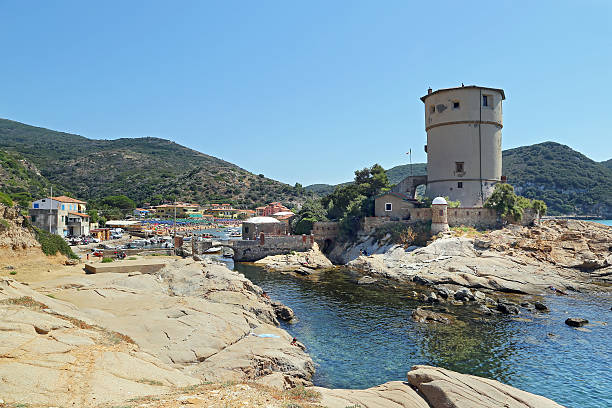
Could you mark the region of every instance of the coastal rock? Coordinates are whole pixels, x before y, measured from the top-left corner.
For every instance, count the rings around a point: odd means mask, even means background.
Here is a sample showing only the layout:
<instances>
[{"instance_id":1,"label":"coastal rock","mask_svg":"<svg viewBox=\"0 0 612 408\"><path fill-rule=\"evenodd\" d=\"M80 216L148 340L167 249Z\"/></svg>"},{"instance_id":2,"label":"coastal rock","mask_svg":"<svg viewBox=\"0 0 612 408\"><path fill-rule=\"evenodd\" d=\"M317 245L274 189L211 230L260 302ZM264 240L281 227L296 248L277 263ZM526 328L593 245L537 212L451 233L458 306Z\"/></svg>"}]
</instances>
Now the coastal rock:
<instances>
[{"instance_id":1,"label":"coastal rock","mask_svg":"<svg viewBox=\"0 0 612 408\"><path fill-rule=\"evenodd\" d=\"M549 310L547 306L540 302L539 301L535 301L534 304L535 309L539 311L547 311Z\"/></svg>"},{"instance_id":2,"label":"coastal rock","mask_svg":"<svg viewBox=\"0 0 612 408\"><path fill-rule=\"evenodd\" d=\"M428 297L427 301L431 303L439 303L440 301L437 296L436 294L437 293L431 292Z\"/></svg>"},{"instance_id":3,"label":"coastal rock","mask_svg":"<svg viewBox=\"0 0 612 408\"><path fill-rule=\"evenodd\" d=\"M370 284L377 282L377 279L371 277L366 275L360 278L357 283L361 285Z\"/></svg>"},{"instance_id":4,"label":"coastal rock","mask_svg":"<svg viewBox=\"0 0 612 408\"><path fill-rule=\"evenodd\" d=\"M449 324L451 321L450 316L423 309L419 307L413 311L412 316L413 320L417 322L424 323L436 322L437 323Z\"/></svg>"},{"instance_id":5,"label":"coastal rock","mask_svg":"<svg viewBox=\"0 0 612 408\"><path fill-rule=\"evenodd\" d=\"M454 296L455 300L464 301L470 300L474 300L475 298L474 294L468 289L467 288L463 288L454 293Z\"/></svg>"},{"instance_id":6,"label":"coastal rock","mask_svg":"<svg viewBox=\"0 0 612 408\"><path fill-rule=\"evenodd\" d=\"M454 294L455 293L451 290L447 288L441 287L437 287L439 288L436 288L438 294L441 298L446 299L453 296Z\"/></svg>"},{"instance_id":7,"label":"coastal rock","mask_svg":"<svg viewBox=\"0 0 612 408\"><path fill-rule=\"evenodd\" d=\"M256 261L255 263L264 267L269 270L280 271L295 271L299 269L303 272L305 268L311 270L330 268L334 267L332 263L319 249L318 245L314 242L312 249L305 252L294 252L289 254L269 256L263 259Z\"/></svg>"},{"instance_id":8,"label":"coastal rock","mask_svg":"<svg viewBox=\"0 0 612 408\"><path fill-rule=\"evenodd\" d=\"M497 304L497 310L504 314L519 314L520 312L519 308L515 305L507 302L505 303L501 302Z\"/></svg>"},{"instance_id":9,"label":"coastal rock","mask_svg":"<svg viewBox=\"0 0 612 408\"><path fill-rule=\"evenodd\" d=\"M563 291L571 285L579 290L594 281L612 282L609 244L612 240L612 228L594 223L581 221L567 222L560 220L548 220L535 227L512 226L484 233L477 239L462 237L445 237L436 239L428 246L409 251L400 246L379 246L373 255L366 257L349 257L347 265L375 277L377 275L402 281L408 281L427 286L450 284L475 289L484 289L500 292L526 294L538 294L550 285ZM353 247L343 247L347 251L351 252ZM371 241L367 239L354 247Z\"/></svg>"},{"instance_id":10,"label":"coastal rock","mask_svg":"<svg viewBox=\"0 0 612 408\"><path fill-rule=\"evenodd\" d=\"M282 373L284 383L308 385L315 368L309 356L301 348L291 345L292 336L278 327L277 311L263 295L263 291L243 276L216 263L205 264L188 259L177 259L170 262L156 275L145 274L129 277L124 274L109 273L92 275L73 276L36 284L37 290L52 291L57 299L77 307L79 312L105 330L116 332L133 340L141 351L199 381L257 381L275 373ZM279 312L284 318L291 315L289 307Z\"/></svg>"},{"instance_id":11,"label":"coastal rock","mask_svg":"<svg viewBox=\"0 0 612 408\"><path fill-rule=\"evenodd\" d=\"M407 383L400 381L393 381L374 387L363 390L345 389L328 389L320 387L313 387L308 389L321 394L321 398L320 405L329 408L363 407L398 408L430 408L430 405L414 390Z\"/></svg>"},{"instance_id":12,"label":"coastal rock","mask_svg":"<svg viewBox=\"0 0 612 408\"><path fill-rule=\"evenodd\" d=\"M589 321L585 319L581 318L569 318L565 320L565 324L572 327L581 327L589 323Z\"/></svg>"},{"instance_id":13,"label":"coastal rock","mask_svg":"<svg viewBox=\"0 0 612 408\"><path fill-rule=\"evenodd\" d=\"M295 316L295 315L292 309L287 306L282 304L283 303L276 302L272 302L272 307L273 307L277 317L282 320L284 321L288 321L292 320Z\"/></svg>"},{"instance_id":14,"label":"coastal rock","mask_svg":"<svg viewBox=\"0 0 612 408\"><path fill-rule=\"evenodd\" d=\"M436 367L418 365L413 367L407 374L408 382L420 392L425 397L431 408L489 408L493 407L516 408L563 408L562 406L547 398L526 392L493 380L475 376L462 374Z\"/></svg>"}]
</instances>

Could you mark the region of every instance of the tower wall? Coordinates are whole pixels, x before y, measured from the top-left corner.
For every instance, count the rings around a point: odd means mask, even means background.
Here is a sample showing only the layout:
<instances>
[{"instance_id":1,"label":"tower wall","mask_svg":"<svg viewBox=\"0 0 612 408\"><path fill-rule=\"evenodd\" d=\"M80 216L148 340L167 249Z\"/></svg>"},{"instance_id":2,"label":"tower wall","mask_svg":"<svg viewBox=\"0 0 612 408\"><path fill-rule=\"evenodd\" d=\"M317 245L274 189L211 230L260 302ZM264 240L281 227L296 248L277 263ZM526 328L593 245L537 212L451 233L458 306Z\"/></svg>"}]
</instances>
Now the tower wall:
<instances>
[{"instance_id":1,"label":"tower wall","mask_svg":"<svg viewBox=\"0 0 612 408\"><path fill-rule=\"evenodd\" d=\"M459 200L462 207L480 207L491 193L495 184L501 180L502 164L501 137L503 91L488 88L470 87L463 87L437 91L422 98L425 105L425 119L426 125L428 162L427 193L428 197L447 196L454 201ZM485 95L487 106L481 106Z\"/></svg>"}]
</instances>

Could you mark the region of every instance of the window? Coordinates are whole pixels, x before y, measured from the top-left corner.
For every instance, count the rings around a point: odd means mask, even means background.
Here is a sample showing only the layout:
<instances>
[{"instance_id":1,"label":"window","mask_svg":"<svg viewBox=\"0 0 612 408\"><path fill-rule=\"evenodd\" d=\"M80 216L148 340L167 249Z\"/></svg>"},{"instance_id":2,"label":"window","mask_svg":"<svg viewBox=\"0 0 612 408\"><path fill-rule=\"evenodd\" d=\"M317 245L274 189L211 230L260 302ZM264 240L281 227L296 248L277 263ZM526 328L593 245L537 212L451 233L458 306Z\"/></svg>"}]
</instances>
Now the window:
<instances>
[{"instance_id":1,"label":"window","mask_svg":"<svg viewBox=\"0 0 612 408\"><path fill-rule=\"evenodd\" d=\"M431 105L430 108L430 113L435 113L435 105Z\"/></svg>"},{"instance_id":2,"label":"window","mask_svg":"<svg viewBox=\"0 0 612 408\"><path fill-rule=\"evenodd\" d=\"M392 211L392 203L385 203L385 211L390 212L388 211Z\"/></svg>"},{"instance_id":3,"label":"window","mask_svg":"<svg viewBox=\"0 0 612 408\"><path fill-rule=\"evenodd\" d=\"M453 109L459 109L460 107L460 102L458 101L453 101Z\"/></svg>"},{"instance_id":4,"label":"window","mask_svg":"<svg viewBox=\"0 0 612 408\"><path fill-rule=\"evenodd\" d=\"M462 182L458 182L457 184L457 188L463 188L463 184Z\"/></svg>"},{"instance_id":5,"label":"window","mask_svg":"<svg viewBox=\"0 0 612 408\"><path fill-rule=\"evenodd\" d=\"M36 216L31 216L31 222L34 223L36 222Z\"/></svg>"},{"instance_id":6,"label":"window","mask_svg":"<svg viewBox=\"0 0 612 408\"><path fill-rule=\"evenodd\" d=\"M493 95L482 95L482 106L485 106L489 108L493 107Z\"/></svg>"},{"instance_id":7,"label":"window","mask_svg":"<svg viewBox=\"0 0 612 408\"><path fill-rule=\"evenodd\" d=\"M443 210L439 210L439 215L442 216L443 216L444 213Z\"/></svg>"},{"instance_id":8,"label":"window","mask_svg":"<svg viewBox=\"0 0 612 408\"><path fill-rule=\"evenodd\" d=\"M33 206L33 208L37 209L38 207L39 209L39 204L38 203L34 203Z\"/></svg>"},{"instance_id":9,"label":"window","mask_svg":"<svg viewBox=\"0 0 612 408\"><path fill-rule=\"evenodd\" d=\"M464 173L464 162L455 162L456 172L457 173Z\"/></svg>"},{"instance_id":10,"label":"window","mask_svg":"<svg viewBox=\"0 0 612 408\"><path fill-rule=\"evenodd\" d=\"M61 206L62 210L65 210L65 205L61 204L63 205Z\"/></svg>"}]
</instances>

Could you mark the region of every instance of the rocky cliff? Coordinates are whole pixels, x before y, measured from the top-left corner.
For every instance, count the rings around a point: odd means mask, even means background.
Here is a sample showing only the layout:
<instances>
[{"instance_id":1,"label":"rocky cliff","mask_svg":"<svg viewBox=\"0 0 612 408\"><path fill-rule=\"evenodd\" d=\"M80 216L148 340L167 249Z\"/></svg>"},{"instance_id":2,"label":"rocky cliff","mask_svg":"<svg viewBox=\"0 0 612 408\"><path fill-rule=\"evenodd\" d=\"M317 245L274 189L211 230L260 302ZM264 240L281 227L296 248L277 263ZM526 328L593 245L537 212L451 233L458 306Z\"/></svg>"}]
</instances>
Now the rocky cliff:
<instances>
[{"instance_id":1,"label":"rocky cliff","mask_svg":"<svg viewBox=\"0 0 612 408\"><path fill-rule=\"evenodd\" d=\"M40 246L30 231L23 227L24 223L24 218L20 213L18 209L14 207L10 207L0 204L0 250L15 250L32 248Z\"/></svg>"}]
</instances>

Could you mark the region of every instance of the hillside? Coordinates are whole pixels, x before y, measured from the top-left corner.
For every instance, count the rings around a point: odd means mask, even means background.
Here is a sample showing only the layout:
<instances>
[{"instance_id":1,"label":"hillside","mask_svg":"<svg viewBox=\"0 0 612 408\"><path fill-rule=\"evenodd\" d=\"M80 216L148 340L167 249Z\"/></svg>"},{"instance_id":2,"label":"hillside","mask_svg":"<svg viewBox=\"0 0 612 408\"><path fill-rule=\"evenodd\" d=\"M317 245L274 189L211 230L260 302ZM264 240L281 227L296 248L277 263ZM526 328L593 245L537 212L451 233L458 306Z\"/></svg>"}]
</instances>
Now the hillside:
<instances>
[{"instance_id":1,"label":"hillside","mask_svg":"<svg viewBox=\"0 0 612 408\"><path fill-rule=\"evenodd\" d=\"M61 193L71 193L78 197L88 200L116 194L125 194L140 204L148 201L181 200L201 203L214 202L230 202L241 207L252 207L273 201L281 201L289 206L302 202L309 193L303 193L292 186L269 179L261 175L255 175L233 164L188 148L167 140L156 138L126 138L114 140L93 140L81 136L32 126L0 118L0 149L22 156L38 168L42 176L50 181Z\"/></svg>"},{"instance_id":2,"label":"hillside","mask_svg":"<svg viewBox=\"0 0 612 408\"><path fill-rule=\"evenodd\" d=\"M513 185L518 193L532 199L540 199L546 201L551 215L570 214L578 214L601 215L607 218L612 218L612 160L600 163L594 161L567 146L552 142L544 143L516 148L503 151L503 174L508 177L508 182ZM386 171L390 183L395 184L410 175L410 165L400 165ZM328 194L336 187L331 185L318 184L304 188L308 191L315 191L320 194ZM426 174L426 163L415 163L413 167L413 175Z\"/></svg>"},{"instance_id":3,"label":"hillside","mask_svg":"<svg viewBox=\"0 0 612 408\"><path fill-rule=\"evenodd\" d=\"M16 153L11 153L0 150L0 193L4 193L11 197L12 200L18 202L23 206L27 206L28 202L34 197L38 197L48 193L51 184L40 172L35 166Z\"/></svg>"},{"instance_id":4,"label":"hillside","mask_svg":"<svg viewBox=\"0 0 612 408\"><path fill-rule=\"evenodd\" d=\"M592 160L567 146L553 142L544 143L507 150L503 152L503 174L507 175L509 183L513 185L518 193L527 197L544 200L547 204L551 214L597 214L612 218L612 170L601 164Z\"/></svg>"}]
</instances>

